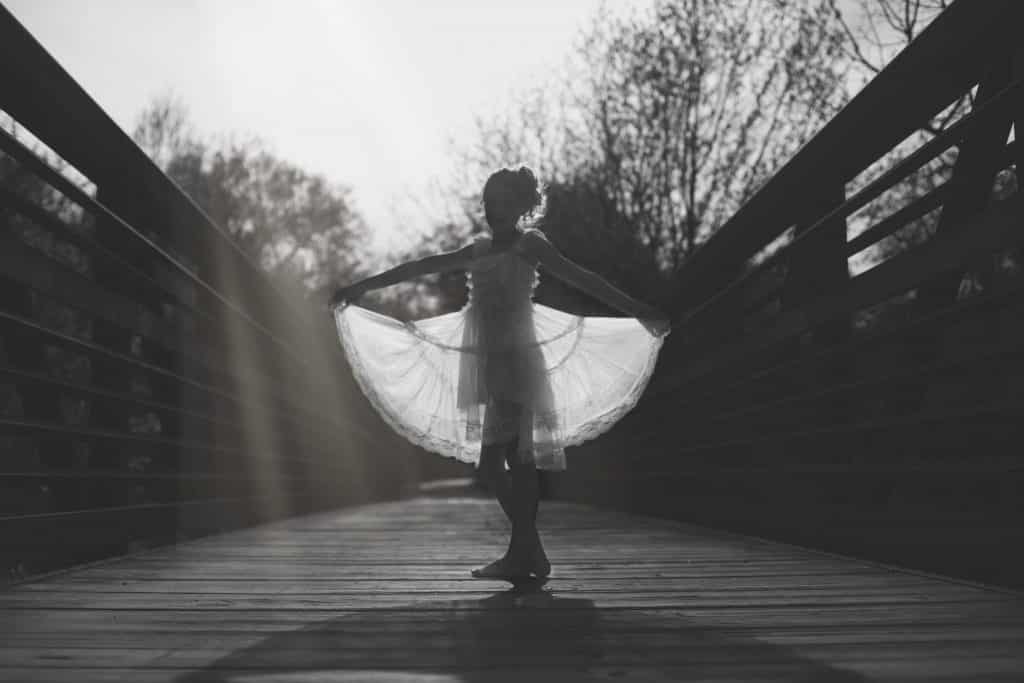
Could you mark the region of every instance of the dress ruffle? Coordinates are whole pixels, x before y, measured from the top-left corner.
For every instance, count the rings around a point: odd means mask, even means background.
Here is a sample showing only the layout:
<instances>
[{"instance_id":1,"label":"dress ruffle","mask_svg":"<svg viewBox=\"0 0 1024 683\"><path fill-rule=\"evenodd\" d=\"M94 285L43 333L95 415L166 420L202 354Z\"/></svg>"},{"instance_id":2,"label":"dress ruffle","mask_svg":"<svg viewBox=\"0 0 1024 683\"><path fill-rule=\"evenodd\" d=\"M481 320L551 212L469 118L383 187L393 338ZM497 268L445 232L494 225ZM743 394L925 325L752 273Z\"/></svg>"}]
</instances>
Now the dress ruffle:
<instances>
[{"instance_id":1,"label":"dress ruffle","mask_svg":"<svg viewBox=\"0 0 1024 683\"><path fill-rule=\"evenodd\" d=\"M341 343L357 382L373 406L394 430L422 448L469 463L479 464L481 445L518 438L518 456L542 469L565 470L564 448L590 440L605 432L634 407L651 377L662 342L634 318L574 316L527 299L526 304L484 307L471 303L460 311L408 323L351 304L334 310Z\"/></svg>"}]
</instances>

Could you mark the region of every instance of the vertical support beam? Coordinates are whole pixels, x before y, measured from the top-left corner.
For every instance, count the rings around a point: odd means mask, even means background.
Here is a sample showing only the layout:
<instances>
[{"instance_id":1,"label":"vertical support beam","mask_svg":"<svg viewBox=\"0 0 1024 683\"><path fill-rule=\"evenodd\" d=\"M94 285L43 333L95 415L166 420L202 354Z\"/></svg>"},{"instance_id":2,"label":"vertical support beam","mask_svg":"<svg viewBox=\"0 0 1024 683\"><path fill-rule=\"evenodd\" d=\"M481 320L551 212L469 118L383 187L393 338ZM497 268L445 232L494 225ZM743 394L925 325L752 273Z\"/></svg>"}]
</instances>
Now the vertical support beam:
<instances>
[{"instance_id":1,"label":"vertical support beam","mask_svg":"<svg viewBox=\"0 0 1024 683\"><path fill-rule=\"evenodd\" d=\"M1013 123L1016 148L1014 159L1018 193L1024 191L1024 90L1019 90L1013 106ZM1013 56L1011 66L1011 82L1015 82L1024 78L1024 48L1018 47Z\"/></svg>"},{"instance_id":2,"label":"vertical support beam","mask_svg":"<svg viewBox=\"0 0 1024 683\"><path fill-rule=\"evenodd\" d=\"M1015 168L1016 191L1019 195L1024 192L1024 88L1018 91L1018 93L1012 105L1012 112L1015 147L1013 161ZM1018 47L1013 56L1011 66L1011 83L1024 79L1024 48ZM1024 266L1024 247L1019 246L1012 251L1013 259L1018 266ZM1021 215L1021 223L1024 224L1024 215Z\"/></svg>"},{"instance_id":3,"label":"vertical support beam","mask_svg":"<svg viewBox=\"0 0 1024 683\"><path fill-rule=\"evenodd\" d=\"M846 233L847 227L845 218L837 217L822 225L801 244L797 246L789 262L782 293L782 308L799 307L820 296L833 293L843 288L849 280L846 249L847 237ZM797 227L795 236L799 238L811 225L845 201L845 183L840 178L831 178L816 191L811 199L804 218ZM844 319L825 323L813 331L813 341L817 344L833 344L845 339L849 332L849 319Z\"/></svg>"},{"instance_id":4,"label":"vertical support beam","mask_svg":"<svg viewBox=\"0 0 1024 683\"><path fill-rule=\"evenodd\" d=\"M846 249L847 239L847 225L844 217L835 217L822 224L797 247L790 257L781 296L782 308L799 308L821 296L835 293L848 285L849 273ZM806 233L807 229L846 200L845 182L840 177L831 177L816 188L804 210L804 214L796 229L796 238ZM802 386L809 391L834 385L847 375L850 369L849 360L844 357L831 356L824 365L815 365L797 370L797 376L789 377L787 383L792 387ZM841 318L825 322L815 328L804 338L793 342L790 353L801 354L805 346L816 348L838 344L845 340L850 332L850 318L844 314ZM810 410L805 419L814 422L807 427L833 423L842 417L844 408L841 402L820 401Z\"/></svg>"},{"instance_id":5,"label":"vertical support beam","mask_svg":"<svg viewBox=\"0 0 1024 683\"><path fill-rule=\"evenodd\" d=\"M942 209L934 239L956 231L968 229L971 217L984 209L991 200L997 169L997 158L1008 137L1013 115L1012 108L992 119L989 125L977 128L961 144L948 185L951 191ZM966 264L919 286L916 306L920 316L950 305L956 300L961 282L971 264ZM981 107L1011 82L1012 52L1003 52L1001 56L989 64L978 85L974 106ZM941 335L923 334L908 340L913 347L915 360L923 364L933 362L942 354L944 340ZM923 411L937 398L941 401L943 391L924 376L906 395L917 404L917 409ZM978 275L989 282L993 273L993 262L991 258Z\"/></svg>"},{"instance_id":6,"label":"vertical support beam","mask_svg":"<svg viewBox=\"0 0 1024 683\"><path fill-rule=\"evenodd\" d=\"M935 235L942 235L964 228L971 216L984 208L989 201L997 170L996 159L1009 134L1011 113L994 120L990 125L977 128L960 146L950 181L951 191L941 213ZM921 287L918 293L918 304L926 311L941 307L955 300L964 271L962 269L943 276ZM1010 83L1010 55L1003 55L979 82L974 107L981 106Z\"/></svg>"}]
</instances>

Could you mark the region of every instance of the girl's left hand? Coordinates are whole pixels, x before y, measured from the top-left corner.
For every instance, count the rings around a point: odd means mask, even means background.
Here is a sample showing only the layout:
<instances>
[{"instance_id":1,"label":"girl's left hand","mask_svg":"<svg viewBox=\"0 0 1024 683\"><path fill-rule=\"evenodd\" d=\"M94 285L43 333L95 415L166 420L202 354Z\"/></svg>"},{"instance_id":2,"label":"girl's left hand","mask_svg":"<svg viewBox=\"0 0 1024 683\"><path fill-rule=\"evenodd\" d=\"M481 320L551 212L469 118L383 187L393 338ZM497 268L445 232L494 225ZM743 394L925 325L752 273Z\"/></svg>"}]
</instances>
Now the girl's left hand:
<instances>
[{"instance_id":1,"label":"girl's left hand","mask_svg":"<svg viewBox=\"0 0 1024 683\"><path fill-rule=\"evenodd\" d=\"M348 288L346 287L340 287L331 297L327 306L329 311L334 311L335 309L348 303L352 296Z\"/></svg>"},{"instance_id":2,"label":"girl's left hand","mask_svg":"<svg viewBox=\"0 0 1024 683\"><path fill-rule=\"evenodd\" d=\"M671 330L671 324L669 319L665 318L647 318L645 319L640 319L641 324L645 327L652 336L659 337L665 337Z\"/></svg>"}]
</instances>

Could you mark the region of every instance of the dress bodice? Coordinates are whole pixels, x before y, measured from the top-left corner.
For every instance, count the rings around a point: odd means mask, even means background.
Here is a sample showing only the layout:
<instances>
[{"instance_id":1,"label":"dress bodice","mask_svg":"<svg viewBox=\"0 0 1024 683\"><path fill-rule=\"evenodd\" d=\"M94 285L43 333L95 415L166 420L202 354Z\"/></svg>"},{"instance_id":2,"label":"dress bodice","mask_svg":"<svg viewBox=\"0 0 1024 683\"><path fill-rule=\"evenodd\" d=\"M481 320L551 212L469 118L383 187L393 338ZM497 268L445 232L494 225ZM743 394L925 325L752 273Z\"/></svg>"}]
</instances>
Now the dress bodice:
<instances>
[{"instance_id":1,"label":"dress bodice","mask_svg":"<svg viewBox=\"0 0 1024 683\"><path fill-rule=\"evenodd\" d=\"M493 254L485 253L489 246L489 241L482 240L479 247L483 256L475 262L467 272L467 286L469 290L469 303L484 308L503 310L529 306L539 278L536 264L528 260L518 249L512 248Z\"/></svg>"}]
</instances>

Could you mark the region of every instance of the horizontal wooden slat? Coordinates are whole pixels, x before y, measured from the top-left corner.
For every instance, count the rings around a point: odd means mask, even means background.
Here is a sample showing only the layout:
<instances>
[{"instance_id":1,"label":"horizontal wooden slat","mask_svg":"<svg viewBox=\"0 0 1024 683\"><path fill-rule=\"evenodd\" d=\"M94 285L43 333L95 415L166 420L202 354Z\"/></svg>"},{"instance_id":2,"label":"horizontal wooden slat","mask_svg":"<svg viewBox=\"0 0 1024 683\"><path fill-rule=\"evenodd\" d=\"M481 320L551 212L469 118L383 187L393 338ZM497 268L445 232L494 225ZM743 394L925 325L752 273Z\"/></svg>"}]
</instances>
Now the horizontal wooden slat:
<instances>
[{"instance_id":1,"label":"horizontal wooden slat","mask_svg":"<svg viewBox=\"0 0 1024 683\"><path fill-rule=\"evenodd\" d=\"M80 480L84 482L109 481L165 481L169 482L218 481L240 482L255 481L278 482L306 482L306 478L277 473L241 472L217 472L189 471L185 472L135 471L97 468L81 469L68 469L51 468L20 471L5 471L0 468L0 480Z\"/></svg>"},{"instance_id":2,"label":"horizontal wooden slat","mask_svg":"<svg viewBox=\"0 0 1024 683\"><path fill-rule=\"evenodd\" d=\"M673 455L704 450L759 446L775 442L789 442L821 438L825 436L834 437L871 431L881 431L904 427L950 424L960 428L955 421L991 417L1013 422L1024 421L1024 402L1001 401L984 405L977 405L955 410L924 411L917 413L895 417L867 420L859 420L844 424L821 426L817 425L795 430L782 430L758 435L713 440L705 443L684 443L675 445L672 450ZM659 439L658 435L637 435L636 439ZM924 437L920 437L916 442L923 447L926 442Z\"/></svg>"},{"instance_id":3,"label":"horizontal wooden slat","mask_svg":"<svg viewBox=\"0 0 1024 683\"><path fill-rule=\"evenodd\" d=\"M370 438L368 432L357 423L349 421L339 422L338 416L330 417L321 409L316 409L306 404L295 407L302 412L302 417L274 407L182 376L153 364L123 353L116 352L89 341L49 329L23 317L0 310L0 324L6 323L18 326L19 332L38 336L49 342L72 347L77 351L118 363L160 379L168 380L212 397L232 402L247 409L263 404L273 415L294 421L298 425L313 430L315 423L302 420L311 418L320 424L319 429L321 434L325 425L341 431L349 431L365 438Z\"/></svg>"},{"instance_id":4,"label":"horizontal wooden slat","mask_svg":"<svg viewBox=\"0 0 1024 683\"><path fill-rule=\"evenodd\" d=\"M251 499L244 497L218 498L202 500L192 500L161 503L151 503L135 505L104 507L67 511L18 515L6 515L0 516L0 524L18 524L76 518L103 516L128 515L145 511L224 506L243 504Z\"/></svg>"},{"instance_id":5,"label":"horizontal wooden slat","mask_svg":"<svg viewBox=\"0 0 1024 683\"><path fill-rule=\"evenodd\" d=\"M1000 364L1024 354L1024 336L1011 336L996 340L991 344L944 356L941 361L902 368L898 371L877 374L869 370L858 372L854 380L829 384L817 384L796 394L784 394L780 397L757 403L745 404L741 401L730 401L728 407L718 412L711 410L702 411L701 421L724 421L742 419L765 411L782 410L810 403L838 398L857 392L871 391L873 395L884 395L885 388L914 379L924 379L954 372L970 372L981 364Z\"/></svg>"},{"instance_id":6,"label":"horizontal wooden slat","mask_svg":"<svg viewBox=\"0 0 1024 683\"><path fill-rule=\"evenodd\" d=\"M15 385L28 386L44 386L47 391L66 396L81 397L101 403L112 402L139 409L154 411L163 415L170 415L205 424L210 429L216 428L224 430L229 434L240 434L244 428L240 423L226 420L215 414L210 405L193 400L186 406L179 404L156 401L132 392L114 391L78 382L66 381L54 376L36 372L30 372L0 364L0 377Z\"/></svg>"},{"instance_id":7,"label":"horizontal wooden slat","mask_svg":"<svg viewBox=\"0 0 1024 683\"><path fill-rule=\"evenodd\" d=\"M41 438L63 438L95 442L117 442L136 449L138 453L175 460L183 452L197 452L207 454L212 457L225 456L233 458L235 463L247 461L257 462L270 461L275 462L314 463L321 472L328 473L332 470L344 469L341 463L324 458L287 449L287 445L275 448L272 444L229 444L123 431L116 431L71 424L12 418L0 418L0 434L31 435Z\"/></svg>"}]
</instances>

